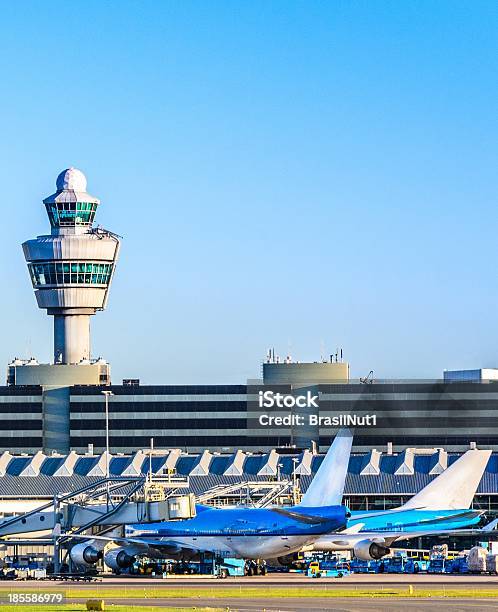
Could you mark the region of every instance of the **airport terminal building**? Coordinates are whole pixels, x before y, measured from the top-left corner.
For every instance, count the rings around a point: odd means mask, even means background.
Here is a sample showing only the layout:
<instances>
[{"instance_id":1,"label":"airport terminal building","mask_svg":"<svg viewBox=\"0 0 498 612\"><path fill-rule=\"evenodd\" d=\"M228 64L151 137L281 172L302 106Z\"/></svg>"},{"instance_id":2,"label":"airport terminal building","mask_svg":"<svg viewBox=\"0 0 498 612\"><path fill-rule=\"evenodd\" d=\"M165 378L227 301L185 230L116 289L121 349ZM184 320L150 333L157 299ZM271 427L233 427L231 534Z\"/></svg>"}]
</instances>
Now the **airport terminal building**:
<instances>
[{"instance_id":1,"label":"airport terminal building","mask_svg":"<svg viewBox=\"0 0 498 612\"><path fill-rule=\"evenodd\" d=\"M247 452L239 450L232 453L212 453L206 450L200 453L186 453L178 449L141 451L130 454L112 453L109 459L109 473L112 478L137 479L151 471L157 480L166 482L182 493L194 493L200 503L219 506L246 503L248 499L257 504L270 495L292 502L293 487L304 494L323 460L324 454L314 454L308 450L297 453L289 449L273 449L268 452ZM402 453L382 452L374 449L365 453L356 453L350 457L344 495L346 505L353 510L387 509L400 506L455 462L461 455L441 449L406 448ZM37 453L16 455L6 451L0 455L0 509L11 500L41 503L62 492L70 492L102 481L106 472L106 453L77 453L73 451L66 455ZM473 507L489 512L498 513L498 453L493 453L489 460L474 499Z\"/></svg>"},{"instance_id":2,"label":"airport terminal building","mask_svg":"<svg viewBox=\"0 0 498 612\"><path fill-rule=\"evenodd\" d=\"M338 427L323 425L297 432L294 427L254 428L251 396L246 385L173 386L77 385L54 390L38 386L5 386L0 388L0 449L32 453L39 450L65 452L72 450L83 453L90 447L101 452L105 447L105 397L101 391L111 391L113 395L108 398L110 447L115 452L131 453L138 449L150 447L152 437L156 448L178 448L190 452L201 452L205 449L219 452L268 450L281 447L310 448L315 444L323 450L328 447ZM498 384L490 382L377 382L370 384L352 381L346 383L315 385L320 400L318 412L322 416L353 413L376 413L378 426L370 429L356 428L353 450L364 452L374 448L385 449L390 444L396 452L408 447L443 447L453 452L463 452L472 443L498 451L498 436L495 429L498 400Z\"/></svg>"}]
</instances>

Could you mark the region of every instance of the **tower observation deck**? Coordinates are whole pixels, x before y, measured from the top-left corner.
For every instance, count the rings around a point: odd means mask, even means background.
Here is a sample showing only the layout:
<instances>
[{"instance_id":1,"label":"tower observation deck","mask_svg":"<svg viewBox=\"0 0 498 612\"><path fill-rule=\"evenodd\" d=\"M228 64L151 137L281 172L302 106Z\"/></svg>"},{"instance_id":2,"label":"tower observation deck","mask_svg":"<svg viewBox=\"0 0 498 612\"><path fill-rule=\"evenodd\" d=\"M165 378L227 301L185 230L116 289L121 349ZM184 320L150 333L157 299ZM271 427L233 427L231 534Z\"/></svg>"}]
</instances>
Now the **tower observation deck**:
<instances>
[{"instance_id":1,"label":"tower observation deck","mask_svg":"<svg viewBox=\"0 0 498 612\"><path fill-rule=\"evenodd\" d=\"M39 309L45 309L54 319L54 364L75 364L84 363L91 358L90 329L90 316L106 307L110 287L119 253L120 241L118 235L98 227L93 227L93 222L100 200L87 193L87 181L83 173L75 168L69 168L60 173L56 182L56 192L43 200L51 226L51 235L41 235L22 244Z\"/></svg>"}]
</instances>

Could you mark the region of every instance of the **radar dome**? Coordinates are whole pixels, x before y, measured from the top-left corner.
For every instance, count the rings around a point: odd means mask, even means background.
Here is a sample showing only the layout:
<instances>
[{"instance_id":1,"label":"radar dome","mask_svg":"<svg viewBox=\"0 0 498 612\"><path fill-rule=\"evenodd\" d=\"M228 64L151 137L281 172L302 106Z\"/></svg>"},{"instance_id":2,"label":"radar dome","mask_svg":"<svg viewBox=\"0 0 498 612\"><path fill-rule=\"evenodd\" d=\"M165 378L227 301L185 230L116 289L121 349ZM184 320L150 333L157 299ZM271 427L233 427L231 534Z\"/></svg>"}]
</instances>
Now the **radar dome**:
<instances>
[{"instance_id":1,"label":"radar dome","mask_svg":"<svg viewBox=\"0 0 498 612\"><path fill-rule=\"evenodd\" d=\"M86 192L87 182L85 175L79 170L73 167L71 167L61 172L57 178L56 185L58 190L71 190L79 192Z\"/></svg>"}]
</instances>

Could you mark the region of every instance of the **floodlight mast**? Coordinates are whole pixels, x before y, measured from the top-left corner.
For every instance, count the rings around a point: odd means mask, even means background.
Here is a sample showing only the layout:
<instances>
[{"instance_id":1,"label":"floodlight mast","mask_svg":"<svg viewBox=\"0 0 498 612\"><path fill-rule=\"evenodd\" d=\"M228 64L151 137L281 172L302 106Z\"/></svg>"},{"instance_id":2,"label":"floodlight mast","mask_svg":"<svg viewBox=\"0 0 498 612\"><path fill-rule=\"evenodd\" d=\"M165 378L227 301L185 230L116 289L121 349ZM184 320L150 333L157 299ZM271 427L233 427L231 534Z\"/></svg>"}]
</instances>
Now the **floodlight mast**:
<instances>
[{"instance_id":1,"label":"floodlight mast","mask_svg":"<svg viewBox=\"0 0 498 612\"><path fill-rule=\"evenodd\" d=\"M106 487L106 493L107 503L109 503L109 475L110 477L109 468L109 455L110 451L109 444L109 397L114 395L112 391L108 390L104 390L100 392L105 396L105 426L106 448Z\"/></svg>"}]
</instances>

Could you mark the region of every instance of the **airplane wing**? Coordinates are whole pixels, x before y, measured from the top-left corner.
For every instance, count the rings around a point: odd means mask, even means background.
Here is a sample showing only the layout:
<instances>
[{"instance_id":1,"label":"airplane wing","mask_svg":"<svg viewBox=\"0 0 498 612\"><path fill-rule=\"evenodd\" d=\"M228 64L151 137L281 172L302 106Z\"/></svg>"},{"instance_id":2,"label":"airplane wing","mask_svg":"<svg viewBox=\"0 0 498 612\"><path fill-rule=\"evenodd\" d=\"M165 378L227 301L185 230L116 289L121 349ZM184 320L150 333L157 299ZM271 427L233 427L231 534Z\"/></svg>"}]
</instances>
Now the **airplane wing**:
<instances>
[{"instance_id":1,"label":"airplane wing","mask_svg":"<svg viewBox=\"0 0 498 612\"><path fill-rule=\"evenodd\" d=\"M365 536L365 539L380 540L384 540L389 547L395 542L401 540L407 540L424 536L451 537L465 536L469 537L481 537L485 539L491 537L496 537L497 533L496 528L498 524L498 518L481 528L471 528L439 530L435 529L428 531L401 532L397 531L373 532L363 532L357 535Z\"/></svg>"},{"instance_id":2,"label":"airplane wing","mask_svg":"<svg viewBox=\"0 0 498 612\"><path fill-rule=\"evenodd\" d=\"M139 545L156 548L161 548L165 553L175 554L180 553L183 547L175 542L170 542L163 540L148 538L128 537L110 536L87 535L66 533L62 534L62 537L82 539L85 540L99 540L109 542L114 542L123 545Z\"/></svg>"},{"instance_id":3,"label":"airplane wing","mask_svg":"<svg viewBox=\"0 0 498 612\"><path fill-rule=\"evenodd\" d=\"M327 523L330 521L330 518L305 514L288 509L276 507L272 507L274 508L270 508L271 511L284 516L288 517L305 524L311 524L311 525Z\"/></svg>"},{"instance_id":4,"label":"airplane wing","mask_svg":"<svg viewBox=\"0 0 498 612\"><path fill-rule=\"evenodd\" d=\"M354 535L359 533L365 525L365 523L357 523L357 524L350 527L344 529L339 532L337 532L341 535Z\"/></svg>"}]
</instances>

